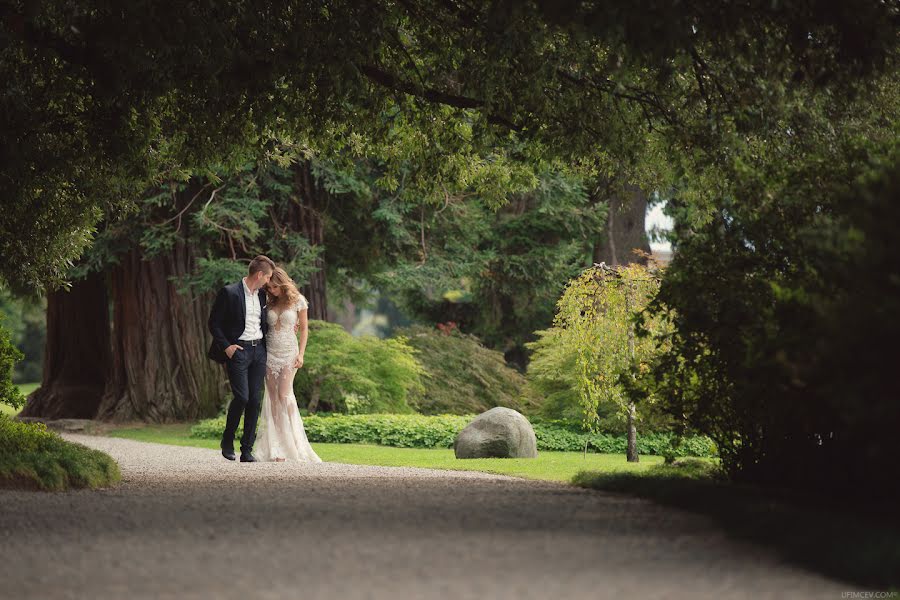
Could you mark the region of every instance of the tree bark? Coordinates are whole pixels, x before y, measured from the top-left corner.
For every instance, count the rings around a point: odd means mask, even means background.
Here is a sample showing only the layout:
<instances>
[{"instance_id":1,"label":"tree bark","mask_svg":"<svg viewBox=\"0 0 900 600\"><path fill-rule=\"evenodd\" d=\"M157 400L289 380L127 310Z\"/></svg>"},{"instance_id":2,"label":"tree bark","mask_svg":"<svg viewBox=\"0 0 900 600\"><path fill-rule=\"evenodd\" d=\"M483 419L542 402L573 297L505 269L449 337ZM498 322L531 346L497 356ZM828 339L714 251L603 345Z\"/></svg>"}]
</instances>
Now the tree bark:
<instances>
[{"instance_id":1,"label":"tree bark","mask_svg":"<svg viewBox=\"0 0 900 600\"><path fill-rule=\"evenodd\" d=\"M627 426L627 450L626 454L627 462L639 462L639 457L637 449L636 414L636 405L632 402L628 405ZM634 324L628 323L628 355L633 364L635 361L635 339ZM632 313L631 290L627 282L623 282L625 286L626 313L630 319Z\"/></svg>"},{"instance_id":2,"label":"tree bark","mask_svg":"<svg viewBox=\"0 0 900 600\"><path fill-rule=\"evenodd\" d=\"M75 282L70 291L62 290L49 292L47 297L46 328L46 342L44 350L44 364L41 387L30 394L20 416L51 419L68 418L92 419L96 416L110 368L110 327L108 297L102 274L93 273L86 278Z\"/></svg>"},{"instance_id":3,"label":"tree bark","mask_svg":"<svg viewBox=\"0 0 900 600\"><path fill-rule=\"evenodd\" d=\"M302 234L313 247L325 248L324 229L324 215L327 208L327 192L318 185L312 172L310 161L304 161L294 167L295 200L289 208L288 221L292 229ZM326 278L326 263L323 251L316 257L314 264L317 269L310 279L309 283L300 287L300 291L309 300L308 318L328 321Z\"/></svg>"},{"instance_id":4,"label":"tree bark","mask_svg":"<svg viewBox=\"0 0 900 600\"><path fill-rule=\"evenodd\" d=\"M205 327L212 298L207 295L196 297L179 294L171 278L190 273L194 264L193 254L183 240L179 240L171 250L144 261L137 249L129 251L111 273L111 290L114 301L113 316L112 370L98 414L99 418L112 421L137 420L160 423L191 420L215 415L225 399L227 376L221 367L207 359L206 353L210 337Z\"/></svg>"},{"instance_id":5,"label":"tree bark","mask_svg":"<svg viewBox=\"0 0 900 600\"><path fill-rule=\"evenodd\" d=\"M633 403L629 405L627 421L628 432L627 433L627 452L626 454L627 462L639 462L639 455L637 449L637 435L635 423L636 417L636 408Z\"/></svg>"},{"instance_id":6,"label":"tree bark","mask_svg":"<svg viewBox=\"0 0 900 600\"><path fill-rule=\"evenodd\" d=\"M634 253L635 248L648 254L651 252L645 224L647 207L647 195L637 187L628 185L624 192L611 195L608 202L608 223L604 236L594 244L593 263L605 262L609 266L636 263L647 265L647 258Z\"/></svg>"}]
</instances>

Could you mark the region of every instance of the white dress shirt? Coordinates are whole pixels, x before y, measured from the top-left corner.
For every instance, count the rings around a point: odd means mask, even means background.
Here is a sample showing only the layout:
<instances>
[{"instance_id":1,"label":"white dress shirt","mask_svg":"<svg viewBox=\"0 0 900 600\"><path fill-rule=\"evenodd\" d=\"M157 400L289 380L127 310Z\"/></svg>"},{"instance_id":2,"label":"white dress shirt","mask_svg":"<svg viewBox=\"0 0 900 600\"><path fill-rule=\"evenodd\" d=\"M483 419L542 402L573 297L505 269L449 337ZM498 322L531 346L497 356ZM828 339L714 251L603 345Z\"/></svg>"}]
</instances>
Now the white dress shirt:
<instances>
[{"instance_id":1,"label":"white dress shirt","mask_svg":"<svg viewBox=\"0 0 900 600\"><path fill-rule=\"evenodd\" d=\"M250 290L246 283L246 278L242 278L242 284L245 297L246 310L245 323L245 328L238 340L247 341L256 340L262 338L261 323L261 309L258 291L255 292Z\"/></svg>"}]
</instances>

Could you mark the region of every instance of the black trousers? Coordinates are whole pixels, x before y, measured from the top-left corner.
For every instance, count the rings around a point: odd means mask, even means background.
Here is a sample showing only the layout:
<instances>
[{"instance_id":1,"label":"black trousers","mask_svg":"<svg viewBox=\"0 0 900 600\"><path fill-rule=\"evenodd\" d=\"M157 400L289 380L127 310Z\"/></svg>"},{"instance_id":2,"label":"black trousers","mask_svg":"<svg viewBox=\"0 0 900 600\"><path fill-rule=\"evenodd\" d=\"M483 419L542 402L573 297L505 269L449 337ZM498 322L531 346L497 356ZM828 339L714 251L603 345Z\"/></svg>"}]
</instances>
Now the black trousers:
<instances>
[{"instance_id":1,"label":"black trousers","mask_svg":"<svg viewBox=\"0 0 900 600\"><path fill-rule=\"evenodd\" d=\"M240 341L241 350L236 350L233 356L225 362L233 397L228 409L225 428L221 444L222 448L234 451L234 438L243 413L244 419L243 435L240 441L241 453L251 453L255 441L257 424L264 381L267 356L264 341L255 346Z\"/></svg>"}]
</instances>

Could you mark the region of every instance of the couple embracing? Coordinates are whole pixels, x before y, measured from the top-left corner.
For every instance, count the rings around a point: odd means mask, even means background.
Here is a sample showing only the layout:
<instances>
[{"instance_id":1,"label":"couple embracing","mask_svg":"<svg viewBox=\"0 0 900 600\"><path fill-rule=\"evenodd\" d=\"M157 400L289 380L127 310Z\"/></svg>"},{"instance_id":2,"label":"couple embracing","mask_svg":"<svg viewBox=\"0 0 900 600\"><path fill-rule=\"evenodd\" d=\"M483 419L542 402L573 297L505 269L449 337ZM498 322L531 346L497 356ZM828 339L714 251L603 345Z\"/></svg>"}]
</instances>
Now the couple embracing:
<instances>
[{"instance_id":1,"label":"couple embracing","mask_svg":"<svg viewBox=\"0 0 900 600\"><path fill-rule=\"evenodd\" d=\"M322 462L309 444L293 390L295 372L302 366L308 336L307 313L308 303L286 272L267 257L260 255L250 261L248 273L241 281L224 287L218 292L207 323L213 339L208 357L225 365L233 395L227 414L226 424L221 443L224 458L235 461L234 438L243 413L244 431L240 443L240 462L277 461L293 460L305 462ZM258 446L255 457L253 451L259 421Z\"/></svg>"}]
</instances>

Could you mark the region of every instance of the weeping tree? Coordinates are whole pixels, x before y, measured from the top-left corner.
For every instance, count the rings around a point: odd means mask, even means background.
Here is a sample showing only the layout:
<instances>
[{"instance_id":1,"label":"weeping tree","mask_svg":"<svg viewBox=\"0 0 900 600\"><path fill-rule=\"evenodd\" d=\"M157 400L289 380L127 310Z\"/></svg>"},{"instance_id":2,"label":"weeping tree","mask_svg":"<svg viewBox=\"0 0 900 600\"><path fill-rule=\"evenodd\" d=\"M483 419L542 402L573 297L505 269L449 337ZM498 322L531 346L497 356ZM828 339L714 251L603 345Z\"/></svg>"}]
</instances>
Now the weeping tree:
<instances>
[{"instance_id":1,"label":"weeping tree","mask_svg":"<svg viewBox=\"0 0 900 600\"><path fill-rule=\"evenodd\" d=\"M558 377L545 367L556 365L555 358L571 356L572 360L566 365L576 373L575 385L585 428L594 431L600 423L600 415L613 408L628 433L627 459L637 463L636 426L641 414L627 392L636 375L647 370L649 361L664 350L652 335L637 336L635 326L637 317L654 297L659 285L657 273L637 264L615 268L600 264L586 270L569 282L557 305L558 311L551 329L538 332L541 340L529 345L535 352L533 368L529 378ZM660 334L665 326L664 320L644 323L646 331ZM651 398L641 410L650 412L655 399Z\"/></svg>"}]
</instances>

